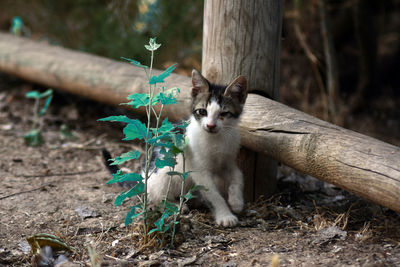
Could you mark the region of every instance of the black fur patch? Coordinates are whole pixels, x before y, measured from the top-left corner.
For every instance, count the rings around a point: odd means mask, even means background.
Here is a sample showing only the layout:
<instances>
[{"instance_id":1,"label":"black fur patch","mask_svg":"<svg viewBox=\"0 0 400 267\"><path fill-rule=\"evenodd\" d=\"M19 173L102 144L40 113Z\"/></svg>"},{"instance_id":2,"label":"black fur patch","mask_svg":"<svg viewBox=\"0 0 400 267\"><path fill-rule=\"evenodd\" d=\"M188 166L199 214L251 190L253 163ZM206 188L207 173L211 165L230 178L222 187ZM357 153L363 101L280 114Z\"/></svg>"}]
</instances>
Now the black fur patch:
<instances>
[{"instance_id":1,"label":"black fur patch","mask_svg":"<svg viewBox=\"0 0 400 267\"><path fill-rule=\"evenodd\" d=\"M221 106L223 112L226 111L230 111L231 117L235 118L239 118L239 117L242 112L242 107L238 101L233 98L224 95L227 86L220 85L211 83L207 80L208 88L208 93L201 93L196 96L192 99L192 113L196 120L200 120L204 115L200 115L196 110L202 108L206 109L209 104L214 100Z\"/></svg>"}]
</instances>

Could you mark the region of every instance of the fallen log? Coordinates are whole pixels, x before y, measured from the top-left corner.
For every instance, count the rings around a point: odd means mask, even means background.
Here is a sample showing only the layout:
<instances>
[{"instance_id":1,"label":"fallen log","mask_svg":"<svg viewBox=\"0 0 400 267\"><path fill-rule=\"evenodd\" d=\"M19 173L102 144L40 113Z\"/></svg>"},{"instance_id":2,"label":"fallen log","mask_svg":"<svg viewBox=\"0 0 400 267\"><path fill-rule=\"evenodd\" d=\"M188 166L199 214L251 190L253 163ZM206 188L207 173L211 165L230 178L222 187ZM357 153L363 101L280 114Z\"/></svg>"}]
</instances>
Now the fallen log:
<instances>
[{"instance_id":1,"label":"fallen log","mask_svg":"<svg viewBox=\"0 0 400 267\"><path fill-rule=\"evenodd\" d=\"M44 42L38 42L4 33L0 33L0 71L37 83L53 88L62 90L108 104L117 105L127 101L126 97L133 93L146 93L148 88L146 76L142 68L134 66L124 62L120 62L106 58L48 44ZM165 107L170 119L177 120L188 115L190 103L190 95L188 90L184 90L180 95L180 105L170 105ZM191 86L191 82L186 76L171 74L166 80L165 87L175 87L186 89ZM159 75L162 71L154 70L153 75ZM145 112L143 108L141 112Z\"/></svg>"},{"instance_id":2,"label":"fallen log","mask_svg":"<svg viewBox=\"0 0 400 267\"><path fill-rule=\"evenodd\" d=\"M269 99L250 94L247 100L245 109L241 119L240 130L243 145L257 151L265 154L297 170L338 186L355 194L400 212L400 148L356 132L339 127Z\"/></svg>"},{"instance_id":3,"label":"fallen log","mask_svg":"<svg viewBox=\"0 0 400 267\"><path fill-rule=\"evenodd\" d=\"M336 126L274 101L257 95L249 95L239 127L243 145L251 150L260 152L302 172L336 185L355 194L387 207L400 213L400 148L367 136ZM142 69L127 64L80 52L74 51L0 33L0 71L17 76L24 79L114 105L125 101L126 96L135 92L144 92L146 88L146 80ZM166 87L178 86L181 90L179 104L170 106L166 111L167 116L173 119L181 119L188 115L190 100L190 78L174 74L168 80Z\"/></svg>"}]
</instances>

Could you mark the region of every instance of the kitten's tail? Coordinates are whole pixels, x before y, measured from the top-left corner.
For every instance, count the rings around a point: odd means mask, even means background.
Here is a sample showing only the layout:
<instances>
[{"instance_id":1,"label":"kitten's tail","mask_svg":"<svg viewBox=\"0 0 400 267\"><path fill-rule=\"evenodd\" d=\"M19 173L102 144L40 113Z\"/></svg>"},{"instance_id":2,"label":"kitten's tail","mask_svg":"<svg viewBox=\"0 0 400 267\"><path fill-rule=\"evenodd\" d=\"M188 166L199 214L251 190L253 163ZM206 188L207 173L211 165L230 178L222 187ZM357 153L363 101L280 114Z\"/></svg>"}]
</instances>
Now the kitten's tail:
<instances>
[{"instance_id":1,"label":"kitten's tail","mask_svg":"<svg viewBox=\"0 0 400 267\"><path fill-rule=\"evenodd\" d=\"M114 165L110 165L110 161L112 158L112 157L109 151L108 151L104 148L102 149L103 161L106 167L111 174L113 174L117 173L119 169L118 166Z\"/></svg>"},{"instance_id":2,"label":"kitten's tail","mask_svg":"<svg viewBox=\"0 0 400 267\"><path fill-rule=\"evenodd\" d=\"M110 161L112 158L112 157L109 151L107 151L104 147L102 150L103 160L103 162L107 169L111 174L115 174L120 170L118 166L114 165L110 165ZM129 189L135 186L138 183L135 181L129 182L123 181L125 182L118 182L118 186L119 185L127 189Z\"/></svg>"}]
</instances>

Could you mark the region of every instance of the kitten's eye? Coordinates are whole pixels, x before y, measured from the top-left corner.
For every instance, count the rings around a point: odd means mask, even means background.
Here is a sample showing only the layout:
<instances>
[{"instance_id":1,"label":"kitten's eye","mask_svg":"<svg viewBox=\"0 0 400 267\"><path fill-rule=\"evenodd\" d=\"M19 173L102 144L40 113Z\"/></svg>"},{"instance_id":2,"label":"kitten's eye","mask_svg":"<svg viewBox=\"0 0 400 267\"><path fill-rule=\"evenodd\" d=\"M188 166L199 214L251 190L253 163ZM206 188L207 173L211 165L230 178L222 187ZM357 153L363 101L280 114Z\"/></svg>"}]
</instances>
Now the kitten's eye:
<instances>
[{"instance_id":1,"label":"kitten's eye","mask_svg":"<svg viewBox=\"0 0 400 267\"><path fill-rule=\"evenodd\" d=\"M203 116L207 116L207 110L205 109L197 109L195 112L199 115Z\"/></svg>"},{"instance_id":2,"label":"kitten's eye","mask_svg":"<svg viewBox=\"0 0 400 267\"><path fill-rule=\"evenodd\" d=\"M219 114L221 115L219 116L224 117L229 117L233 114L230 112L223 112Z\"/></svg>"}]
</instances>

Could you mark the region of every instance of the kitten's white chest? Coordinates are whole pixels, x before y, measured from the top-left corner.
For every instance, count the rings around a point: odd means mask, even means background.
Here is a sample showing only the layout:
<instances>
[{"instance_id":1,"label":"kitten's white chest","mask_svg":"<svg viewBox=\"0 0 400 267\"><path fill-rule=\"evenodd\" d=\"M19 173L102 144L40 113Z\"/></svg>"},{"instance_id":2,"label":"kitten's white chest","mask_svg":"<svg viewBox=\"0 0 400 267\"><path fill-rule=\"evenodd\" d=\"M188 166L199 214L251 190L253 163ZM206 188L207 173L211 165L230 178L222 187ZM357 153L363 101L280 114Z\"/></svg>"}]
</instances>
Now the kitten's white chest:
<instances>
[{"instance_id":1,"label":"kitten's white chest","mask_svg":"<svg viewBox=\"0 0 400 267\"><path fill-rule=\"evenodd\" d=\"M186 134L189 139L189 160L193 168L208 169L215 169L222 168L234 163L236 157L240 144L240 138L236 128L222 129L218 134L206 132L192 117L191 122L187 128Z\"/></svg>"}]
</instances>

